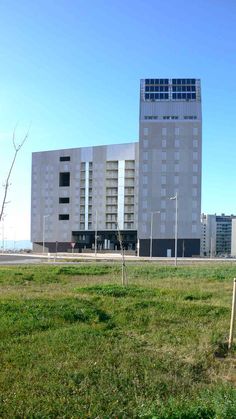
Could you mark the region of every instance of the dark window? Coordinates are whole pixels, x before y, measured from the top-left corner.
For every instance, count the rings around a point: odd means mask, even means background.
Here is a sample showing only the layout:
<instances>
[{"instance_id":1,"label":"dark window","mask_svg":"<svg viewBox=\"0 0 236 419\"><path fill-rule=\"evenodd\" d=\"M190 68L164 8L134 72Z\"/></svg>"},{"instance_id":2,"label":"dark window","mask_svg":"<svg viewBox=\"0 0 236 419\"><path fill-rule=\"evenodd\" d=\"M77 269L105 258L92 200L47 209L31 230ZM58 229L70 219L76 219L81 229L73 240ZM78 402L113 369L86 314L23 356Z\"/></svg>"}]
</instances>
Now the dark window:
<instances>
[{"instance_id":1,"label":"dark window","mask_svg":"<svg viewBox=\"0 0 236 419\"><path fill-rule=\"evenodd\" d=\"M191 83L195 85L196 81L195 79L191 79Z\"/></svg>"},{"instance_id":2,"label":"dark window","mask_svg":"<svg viewBox=\"0 0 236 419\"><path fill-rule=\"evenodd\" d=\"M59 214L59 220L69 220L69 214Z\"/></svg>"},{"instance_id":3,"label":"dark window","mask_svg":"<svg viewBox=\"0 0 236 419\"><path fill-rule=\"evenodd\" d=\"M154 79L151 79L150 82L150 84L154 84Z\"/></svg>"},{"instance_id":4,"label":"dark window","mask_svg":"<svg viewBox=\"0 0 236 419\"><path fill-rule=\"evenodd\" d=\"M68 197L59 197L59 204L68 203L70 202L70 198Z\"/></svg>"},{"instance_id":5,"label":"dark window","mask_svg":"<svg viewBox=\"0 0 236 419\"><path fill-rule=\"evenodd\" d=\"M165 99L168 99L169 97L168 93L165 93L164 96Z\"/></svg>"},{"instance_id":6,"label":"dark window","mask_svg":"<svg viewBox=\"0 0 236 419\"><path fill-rule=\"evenodd\" d=\"M163 93L160 93L160 99L163 99L163 95L164 97Z\"/></svg>"},{"instance_id":7,"label":"dark window","mask_svg":"<svg viewBox=\"0 0 236 419\"><path fill-rule=\"evenodd\" d=\"M176 93L173 93L172 96L173 99L176 99Z\"/></svg>"},{"instance_id":8,"label":"dark window","mask_svg":"<svg viewBox=\"0 0 236 419\"><path fill-rule=\"evenodd\" d=\"M192 93L192 99L196 99L196 93Z\"/></svg>"},{"instance_id":9,"label":"dark window","mask_svg":"<svg viewBox=\"0 0 236 419\"><path fill-rule=\"evenodd\" d=\"M163 86L160 86L160 92L163 92L164 89Z\"/></svg>"},{"instance_id":10,"label":"dark window","mask_svg":"<svg viewBox=\"0 0 236 419\"><path fill-rule=\"evenodd\" d=\"M189 93L187 93L187 99L191 99L191 94Z\"/></svg>"},{"instance_id":11,"label":"dark window","mask_svg":"<svg viewBox=\"0 0 236 419\"><path fill-rule=\"evenodd\" d=\"M59 177L59 186L62 187L66 187L70 186L70 172L60 172Z\"/></svg>"},{"instance_id":12,"label":"dark window","mask_svg":"<svg viewBox=\"0 0 236 419\"><path fill-rule=\"evenodd\" d=\"M153 92L154 90L154 86L150 86L150 92Z\"/></svg>"},{"instance_id":13,"label":"dark window","mask_svg":"<svg viewBox=\"0 0 236 419\"><path fill-rule=\"evenodd\" d=\"M195 92L196 90L196 86L191 86L191 90Z\"/></svg>"},{"instance_id":14,"label":"dark window","mask_svg":"<svg viewBox=\"0 0 236 419\"><path fill-rule=\"evenodd\" d=\"M177 96L178 99L181 99L181 93L178 93Z\"/></svg>"},{"instance_id":15,"label":"dark window","mask_svg":"<svg viewBox=\"0 0 236 419\"><path fill-rule=\"evenodd\" d=\"M60 159L60 161L70 161L70 156L61 156Z\"/></svg>"},{"instance_id":16,"label":"dark window","mask_svg":"<svg viewBox=\"0 0 236 419\"><path fill-rule=\"evenodd\" d=\"M176 92L176 86L173 86L172 89L173 92Z\"/></svg>"},{"instance_id":17,"label":"dark window","mask_svg":"<svg viewBox=\"0 0 236 419\"><path fill-rule=\"evenodd\" d=\"M155 94L155 100L159 100L160 99L160 95L158 94L159 93Z\"/></svg>"},{"instance_id":18,"label":"dark window","mask_svg":"<svg viewBox=\"0 0 236 419\"><path fill-rule=\"evenodd\" d=\"M153 100L154 98L154 94L152 94L154 93L150 94L150 99Z\"/></svg>"},{"instance_id":19,"label":"dark window","mask_svg":"<svg viewBox=\"0 0 236 419\"><path fill-rule=\"evenodd\" d=\"M149 92L149 86L146 86L145 89L146 92Z\"/></svg>"},{"instance_id":20,"label":"dark window","mask_svg":"<svg viewBox=\"0 0 236 419\"><path fill-rule=\"evenodd\" d=\"M145 100L147 100L151 97L148 96L150 95L146 93L145 96Z\"/></svg>"},{"instance_id":21,"label":"dark window","mask_svg":"<svg viewBox=\"0 0 236 419\"><path fill-rule=\"evenodd\" d=\"M160 90L159 86L155 86L155 92L159 92Z\"/></svg>"},{"instance_id":22,"label":"dark window","mask_svg":"<svg viewBox=\"0 0 236 419\"><path fill-rule=\"evenodd\" d=\"M145 79L145 83L148 84L149 84L149 79Z\"/></svg>"}]
</instances>

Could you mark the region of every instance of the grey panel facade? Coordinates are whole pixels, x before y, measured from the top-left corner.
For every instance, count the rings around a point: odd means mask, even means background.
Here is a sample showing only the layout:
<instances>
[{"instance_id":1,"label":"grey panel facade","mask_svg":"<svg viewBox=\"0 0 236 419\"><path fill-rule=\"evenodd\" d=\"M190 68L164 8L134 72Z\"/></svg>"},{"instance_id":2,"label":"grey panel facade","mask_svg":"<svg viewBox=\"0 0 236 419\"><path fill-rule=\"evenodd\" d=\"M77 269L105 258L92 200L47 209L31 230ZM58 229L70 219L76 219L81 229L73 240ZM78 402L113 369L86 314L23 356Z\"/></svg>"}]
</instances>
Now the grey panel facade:
<instances>
[{"instance_id":1,"label":"grey panel facade","mask_svg":"<svg viewBox=\"0 0 236 419\"><path fill-rule=\"evenodd\" d=\"M175 232L175 201L168 199L178 194L178 240L197 240L199 249L195 254L199 254L201 230L200 220L201 214L201 172L202 150L202 126L200 81L195 79L141 79L140 98L139 166L139 211L138 236L140 240L150 239L151 231L151 220L153 216L152 234L153 240L170 240L174 238ZM194 87L194 94L189 93L190 97L185 93L179 93L179 100L173 90L186 90ZM165 89L165 93L149 93L150 89L156 91ZM173 85L174 80L178 81Z\"/></svg>"},{"instance_id":2,"label":"grey panel facade","mask_svg":"<svg viewBox=\"0 0 236 419\"><path fill-rule=\"evenodd\" d=\"M33 243L42 243L44 238L45 243L70 243L78 240L78 236L88 232L117 230L117 222L121 231L137 231L138 181L138 143L130 143L107 146L90 147L33 153L32 160L32 192L31 225L31 239ZM105 247L111 244L106 242ZM86 238L83 245L86 246ZM50 247L56 248L54 244Z\"/></svg>"}]
</instances>

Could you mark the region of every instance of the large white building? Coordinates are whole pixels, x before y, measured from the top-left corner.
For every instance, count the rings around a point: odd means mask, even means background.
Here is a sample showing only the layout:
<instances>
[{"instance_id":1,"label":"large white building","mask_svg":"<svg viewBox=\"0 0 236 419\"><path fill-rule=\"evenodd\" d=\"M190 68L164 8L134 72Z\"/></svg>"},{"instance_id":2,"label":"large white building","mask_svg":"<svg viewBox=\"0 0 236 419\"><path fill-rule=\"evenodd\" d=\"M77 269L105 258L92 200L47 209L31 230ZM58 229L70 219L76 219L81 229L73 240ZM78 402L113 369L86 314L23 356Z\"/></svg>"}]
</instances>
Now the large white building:
<instances>
[{"instance_id":1,"label":"large white building","mask_svg":"<svg viewBox=\"0 0 236 419\"><path fill-rule=\"evenodd\" d=\"M150 243L152 243L152 256L166 256L174 253L176 218L176 199L178 206L178 256L186 256L199 255L201 230L200 220L201 208L201 153L202 137L201 96L200 79L142 79L140 90L140 102L139 141L134 143L104 146L88 147L33 153L32 162L32 199L31 238L34 249L42 249L43 241L49 251L71 249L71 243L76 243L76 249L94 248L96 235L98 248L113 250L120 248L117 234L117 225L121 232L125 247L131 250L139 249L140 255L150 255Z\"/></svg>"}]
</instances>

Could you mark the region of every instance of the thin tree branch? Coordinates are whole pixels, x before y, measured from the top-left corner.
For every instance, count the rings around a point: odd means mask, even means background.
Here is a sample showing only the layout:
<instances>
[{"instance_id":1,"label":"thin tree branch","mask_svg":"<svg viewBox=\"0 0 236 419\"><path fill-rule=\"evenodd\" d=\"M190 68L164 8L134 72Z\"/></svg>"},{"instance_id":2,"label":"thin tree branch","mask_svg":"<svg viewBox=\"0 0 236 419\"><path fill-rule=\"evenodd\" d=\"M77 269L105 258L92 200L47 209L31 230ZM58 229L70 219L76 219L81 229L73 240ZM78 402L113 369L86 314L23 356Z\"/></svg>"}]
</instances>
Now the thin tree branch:
<instances>
[{"instance_id":1,"label":"thin tree branch","mask_svg":"<svg viewBox=\"0 0 236 419\"><path fill-rule=\"evenodd\" d=\"M12 172L17 156L18 153L26 141L29 135L29 131L26 133L22 141L17 146L15 139L15 135L16 127L13 132L12 140L14 149L14 153L13 157L7 176L4 187L4 193L2 202L1 206L0 215L0 221L2 220L4 212L4 209L7 203L7 197L8 191L10 184L10 179Z\"/></svg>"}]
</instances>

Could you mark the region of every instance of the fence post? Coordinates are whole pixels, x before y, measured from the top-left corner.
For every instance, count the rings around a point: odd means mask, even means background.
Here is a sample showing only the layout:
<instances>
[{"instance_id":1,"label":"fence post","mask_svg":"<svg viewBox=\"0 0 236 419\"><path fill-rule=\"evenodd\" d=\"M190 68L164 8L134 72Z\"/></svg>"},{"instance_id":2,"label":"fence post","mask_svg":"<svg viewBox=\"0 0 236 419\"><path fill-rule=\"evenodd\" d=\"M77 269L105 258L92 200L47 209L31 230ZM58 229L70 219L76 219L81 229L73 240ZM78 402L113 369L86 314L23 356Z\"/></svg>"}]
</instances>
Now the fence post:
<instances>
[{"instance_id":1,"label":"fence post","mask_svg":"<svg viewBox=\"0 0 236 419\"><path fill-rule=\"evenodd\" d=\"M233 337L234 327L235 318L236 300L236 278L234 278L233 288L232 305L231 315L230 330L229 336L228 349L231 349L233 341Z\"/></svg>"}]
</instances>

